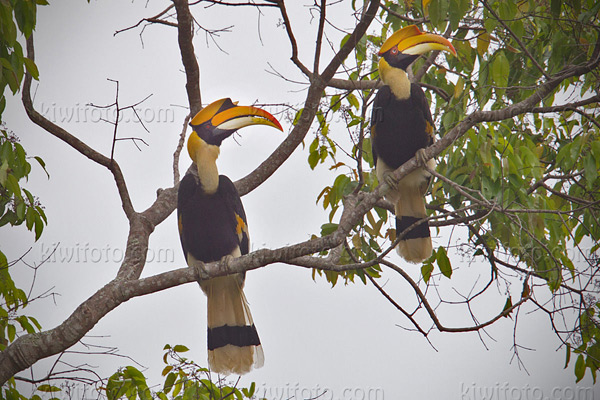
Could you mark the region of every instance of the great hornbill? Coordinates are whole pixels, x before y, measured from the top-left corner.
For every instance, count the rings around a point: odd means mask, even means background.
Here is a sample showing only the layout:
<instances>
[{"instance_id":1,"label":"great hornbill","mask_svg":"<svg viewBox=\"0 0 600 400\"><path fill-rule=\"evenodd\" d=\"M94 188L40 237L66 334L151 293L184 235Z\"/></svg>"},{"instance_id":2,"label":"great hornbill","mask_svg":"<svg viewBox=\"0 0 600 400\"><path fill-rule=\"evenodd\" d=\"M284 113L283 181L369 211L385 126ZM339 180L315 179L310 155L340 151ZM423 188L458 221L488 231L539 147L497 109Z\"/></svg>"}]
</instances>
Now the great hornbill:
<instances>
[{"instance_id":1,"label":"great hornbill","mask_svg":"<svg viewBox=\"0 0 600 400\"><path fill-rule=\"evenodd\" d=\"M281 124L270 114L260 108L236 106L229 98L215 101L200 111L190 122L193 131L187 142L187 150L197 169L187 173L180 182L177 205L178 225L182 247L188 265L195 268L202 268L203 264L244 255L249 252L249 240L246 217L240 197L233 183L228 177L218 174L216 163L222 141L233 134L236 130L249 125L264 124L282 130ZM224 374L244 374L253 367L257 368L263 366L264 358L259 337L243 292L245 273L198 281L207 298L208 359L211 370Z\"/></svg>"},{"instance_id":2,"label":"great hornbill","mask_svg":"<svg viewBox=\"0 0 600 400\"><path fill-rule=\"evenodd\" d=\"M374 102L371 126L372 150L379 182L385 180L393 187L385 196L395 207L397 235L401 233L412 226L405 234L398 244L397 251L406 261L417 263L426 259L433 253L428 223L422 220L426 215L425 203L424 199L428 186L430 175L422 168L417 169L397 182L389 179L389 174L414 156L424 165L420 151L432 143L434 139L432 118L428 103L423 91L418 84L410 82L405 69L422 54L434 50L445 50L457 55L454 48L448 40L440 36L421 32L416 26L412 25L398 30L385 41L380 50L379 75L385 85L379 89ZM433 158L426 163L430 168L434 168L435 164Z\"/></svg>"}]
</instances>

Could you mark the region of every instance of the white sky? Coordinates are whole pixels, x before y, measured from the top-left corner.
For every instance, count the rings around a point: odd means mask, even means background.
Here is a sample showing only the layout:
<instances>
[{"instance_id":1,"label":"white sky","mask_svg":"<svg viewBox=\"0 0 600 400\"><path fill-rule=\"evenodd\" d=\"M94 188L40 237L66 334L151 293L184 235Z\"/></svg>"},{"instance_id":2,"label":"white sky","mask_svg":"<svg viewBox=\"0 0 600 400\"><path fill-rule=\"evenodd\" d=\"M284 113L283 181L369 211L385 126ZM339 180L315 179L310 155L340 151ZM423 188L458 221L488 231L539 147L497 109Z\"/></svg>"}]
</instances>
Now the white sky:
<instances>
[{"instance_id":1,"label":"white sky","mask_svg":"<svg viewBox=\"0 0 600 400\"><path fill-rule=\"evenodd\" d=\"M542 313L528 314L529 306L521 310L517 334L518 343L534 351L520 350L528 375L512 360L513 320L504 319L488 329L484 346L476 333L448 334L430 333L436 352L420 334L399 328L410 323L369 285L339 285L332 289L322 278L314 282L309 270L277 264L248 273L246 291L265 352L265 366L243 377L242 384L256 381L260 394L272 399L313 397L328 387L321 399L421 399L546 398L588 398L594 389L589 374L578 386L589 389L586 396L576 393L572 363L563 371L565 353L550 330L550 323ZM40 7L36 32L36 62L40 70L40 82L34 102L38 110L105 155L109 154L113 127L98 120L99 113L85 104L112 104L116 86L106 78L120 81L120 106L132 104L152 95L141 107L149 134L128 113L119 128L120 137L141 137L150 145L140 152L129 142L117 143L116 157L124 172L136 210L141 211L154 202L156 189L172 186L172 157L186 112L187 98L175 28L153 25L145 29L142 46L137 29L114 36L114 32L156 14L168 5L169 1L91 2L79 1ZM9 129L15 131L30 156L39 155L46 161L50 180L32 159L33 170L26 187L40 198L50 222L37 244L24 228L0 228L0 242L10 261L32 248L24 260L35 265L59 242L59 254L38 270L33 296L49 290L59 295L35 301L27 309L47 330L62 322L78 305L115 276L125 244L127 225L111 174L31 123L26 117L18 97L10 98L4 115ZM289 59L291 51L277 11L263 10L259 27L256 9L194 7L194 14L201 25L212 30L234 25L230 33L221 33L218 40L224 54L200 32L194 42L201 72L201 89L204 103L228 96L242 104L300 102L304 96L302 87L268 74L269 64L290 79L303 80ZM163 344L184 344L192 349L188 356L203 365L206 359L206 299L196 284L189 284L126 302L101 320L83 342L115 348L144 366L151 383L161 384ZM335 176L322 165L312 172L306 163L307 149L299 148L271 179L243 199L248 218L253 248L272 248L308 239L327 218L315 197ZM219 170L235 180L246 175L284 139L276 130L252 127L222 145ZM145 276L185 266L173 214L151 235L150 250L154 257L144 269ZM465 262L455 250L449 250L455 271L452 281L440 279L440 291L450 296L452 285L466 292L478 278L480 286L489 276L488 265ZM289 1L302 61L310 66L317 20L311 20L308 8ZM69 355L65 361L95 365L103 377L132 362L118 357ZM506 294L493 289L475 311L482 322L502 310ZM414 304L413 290L388 271L381 281L402 304ZM469 323L467 310L442 305L439 318L449 327ZM352 28L353 21L344 4L333 7L328 15L341 28ZM20 263L11 271L18 284L29 287L33 271ZM47 360L34 365L35 375L41 377L50 364ZM418 278L419 267L392 258ZM341 34L328 27L328 36L337 46ZM448 231L433 241L435 246L448 244ZM184 172L190 162L183 153L180 171ZM514 300L521 290L519 281L511 289ZM167 112L167 120L156 121L159 112ZM291 122L280 119L287 133ZM422 315L420 319L426 327L431 323Z\"/></svg>"}]
</instances>

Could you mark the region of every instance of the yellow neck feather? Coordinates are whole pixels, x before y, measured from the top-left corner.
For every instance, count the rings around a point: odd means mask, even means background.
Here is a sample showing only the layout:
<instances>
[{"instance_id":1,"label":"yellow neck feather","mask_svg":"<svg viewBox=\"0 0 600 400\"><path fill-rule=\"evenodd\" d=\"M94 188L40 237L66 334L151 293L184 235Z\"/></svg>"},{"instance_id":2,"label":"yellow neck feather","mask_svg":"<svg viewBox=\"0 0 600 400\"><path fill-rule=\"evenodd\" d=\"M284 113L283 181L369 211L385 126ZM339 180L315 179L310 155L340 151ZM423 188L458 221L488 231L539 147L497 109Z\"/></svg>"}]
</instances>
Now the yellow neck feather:
<instances>
[{"instance_id":1,"label":"yellow neck feather","mask_svg":"<svg viewBox=\"0 0 600 400\"><path fill-rule=\"evenodd\" d=\"M381 79L386 85L390 86L392 92L396 98L400 100L410 98L411 84L406 72L399 68L395 68L389 65L385 59L381 58L379 62L379 74Z\"/></svg>"},{"instance_id":2,"label":"yellow neck feather","mask_svg":"<svg viewBox=\"0 0 600 400\"><path fill-rule=\"evenodd\" d=\"M193 161L196 165L201 185L205 192L211 194L216 192L219 184L219 175L216 163L220 150L218 146L208 144L195 133L193 133L188 140L188 151Z\"/></svg>"}]
</instances>

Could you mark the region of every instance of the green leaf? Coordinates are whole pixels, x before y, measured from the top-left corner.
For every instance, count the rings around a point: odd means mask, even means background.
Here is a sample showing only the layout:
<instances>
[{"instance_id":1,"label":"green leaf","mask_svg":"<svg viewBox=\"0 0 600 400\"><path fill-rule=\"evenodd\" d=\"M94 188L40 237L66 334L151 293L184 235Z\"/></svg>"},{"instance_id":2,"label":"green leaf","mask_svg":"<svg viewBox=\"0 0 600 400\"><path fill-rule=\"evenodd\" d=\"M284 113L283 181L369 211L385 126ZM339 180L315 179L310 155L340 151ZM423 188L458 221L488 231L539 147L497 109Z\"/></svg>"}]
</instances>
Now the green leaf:
<instances>
[{"instance_id":1,"label":"green leaf","mask_svg":"<svg viewBox=\"0 0 600 400\"><path fill-rule=\"evenodd\" d=\"M581 353L577 359L574 370L576 378L576 383L577 383L582 380L585 374L586 367L584 357Z\"/></svg>"},{"instance_id":2,"label":"green leaf","mask_svg":"<svg viewBox=\"0 0 600 400\"><path fill-rule=\"evenodd\" d=\"M596 166L596 162L592 154L588 154L584 159L584 172L588 188L591 189L598 176L598 170Z\"/></svg>"},{"instance_id":3,"label":"green leaf","mask_svg":"<svg viewBox=\"0 0 600 400\"><path fill-rule=\"evenodd\" d=\"M423 264L421 268L421 272L425 283L428 283L432 273L434 269L433 265L430 263L426 263L428 264Z\"/></svg>"},{"instance_id":4,"label":"green leaf","mask_svg":"<svg viewBox=\"0 0 600 400\"><path fill-rule=\"evenodd\" d=\"M40 238L43 231L44 225L44 224L41 217L40 216L36 214L34 218L34 223L35 239L36 241Z\"/></svg>"},{"instance_id":5,"label":"green leaf","mask_svg":"<svg viewBox=\"0 0 600 400\"><path fill-rule=\"evenodd\" d=\"M35 330L31 324L26 316L21 315L16 318L17 322L21 325L22 329L28 333L35 333Z\"/></svg>"},{"instance_id":6,"label":"green leaf","mask_svg":"<svg viewBox=\"0 0 600 400\"><path fill-rule=\"evenodd\" d=\"M571 347L569 343L567 343L566 348L566 358L565 362L564 369L566 369L570 361L571 353Z\"/></svg>"},{"instance_id":7,"label":"green leaf","mask_svg":"<svg viewBox=\"0 0 600 400\"><path fill-rule=\"evenodd\" d=\"M477 52L480 56L484 57L483 56L487 51L489 47L490 43L490 36L487 32L477 36L476 47L477 45Z\"/></svg>"},{"instance_id":8,"label":"green leaf","mask_svg":"<svg viewBox=\"0 0 600 400\"><path fill-rule=\"evenodd\" d=\"M168 394L171 390L178 375L172 372L167 375L167 376L165 380L163 388L163 392Z\"/></svg>"},{"instance_id":9,"label":"green leaf","mask_svg":"<svg viewBox=\"0 0 600 400\"><path fill-rule=\"evenodd\" d=\"M347 97L347 99L349 102L351 106L352 106L358 110L360 109L360 105L358 100L354 94L353 93L349 93Z\"/></svg>"},{"instance_id":10,"label":"green leaf","mask_svg":"<svg viewBox=\"0 0 600 400\"><path fill-rule=\"evenodd\" d=\"M17 179L12 173L7 176L5 188L9 190L11 194L18 198L22 198L21 196L21 192L19 184Z\"/></svg>"},{"instance_id":11,"label":"green leaf","mask_svg":"<svg viewBox=\"0 0 600 400\"><path fill-rule=\"evenodd\" d=\"M560 0L551 0L551 13L553 18L558 18L560 15L561 9L561 5L562 1Z\"/></svg>"},{"instance_id":12,"label":"green leaf","mask_svg":"<svg viewBox=\"0 0 600 400\"><path fill-rule=\"evenodd\" d=\"M492 61L491 70L492 78L496 86L501 88L505 88L508 84L509 70L509 63L503 51L499 51L501 52L497 52L493 62Z\"/></svg>"},{"instance_id":13,"label":"green leaf","mask_svg":"<svg viewBox=\"0 0 600 400\"><path fill-rule=\"evenodd\" d=\"M37 387L38 392L39 391L47 393L51 393L60 392L61 390L60 388L47 384L43 384Z\"/></svg>"},{"instance_id":14,"label":"green leaf","mask_svg":"<svg viewBox=\"0 0 600 400\"><path fill-rule=\"evenodd\" d=\"M162 376L166 376L168 373L172 371L174 367L172 365L169 365L165 366L165 367L162 372Z\"/></svg>"},{"instance_id":15,"label":"green leaf","mask_svg":"<svg viewBox=\"0 0 600 400\"><path fill-rule=\"evenodd\" d=\"M253 397L256 389L256 385L253 381L247 391L248 392L247 397L249 398Z\"/></svg>"},{"instance_id":16,"label":"green leaf","mask_svg":"<svg viewBox=\"0 0 600 400\"><path fill-rule=\"evenodd\" d=\"M26 224L26 228L31 231L33 228L34 221L35 217L35 213L33 208L27 208L25 218Z\"/></svg>"},{"instance_id":17,"label":"green leaf","mask_svg":"<svg viewBox=\"0 0 600 400\"><path fill-rule=\"evenodd\" d=\"M456 31L458 28L460 22L463 18L466 10L463 10L460 5L461 2L457 0L449 0L448 16L450 21L452 31Z\"/></svg>"},{"instance_id":18,"label":"green leaf","mask_svg":"<svg viewBox=\"0 0 600 400\"><path fill-rule=\"evenodd\" d=\"M0 166L0 185L4 187L6 186L6 182L8 175L8 171L7 173L9 166L7 160L3 160L2 164Z\"/></svg>"},{"instance_id":19,"label":"green leaf","mask_svg":"<svg viewBox=\"0 0 600 400\"><path fill-rule=\"evenodd\" d=\"M10 324L8 325L7 326L7 333L9 342L13 342L15 340L16 334L16 329L14 325Z\"/></svg>"},{"instance_id":20,"label":"green leaf","mask_svg":"<svg viewBox=\"0 0 600 400\"><path fill-rule=\"evenodd\" d=\"M31 322L35 325L38 331L41 331L41 325L37 320L36 318L30 316L28 317L27 317L30 321Z\"/></svg>"},{"instance_id":21,"label":"green leaf","mask_svg":"<svg viewBox=\"0 0 600 400\"><path fill-rule=\"evenodd\" d=\"M334 112L339 110L341 105L341 99L340 101L341 96L338 94L332 96L330 102L330 107L333 112L334 110Z\"/></svg>"},{"instance_id":22,"label":"green leaf","mask_svg":"<svg viewBox=\"0 0 600 400\"><path fill-rule=\"evenodd\" d=\"M300 108L296 113L293 121L293 125L297 125L297 124L302 116L302 115L304 108Z\"/></svg>"},{"instance_id":23,"label":"green leaf","mask_svg":"<svg viewBox=\"0 0 600 400\"><path fill-rule=\"evenodd\" d=\"M512 300L510 296L509 295L504 306L502 313L504 317L508 317L513 306Z\"/></svg>"},{"instance_id":24,"label":"green leaf","mask_svg":"<svg viewBox=\"0 0 600 400\"><path fill-rule=\"evenodd\" d=\"M338 224L334 223L326 223L321 226L321 237L326 236L332 233L337 230L338 226Z\"/></svg>"},{"instance_id":25,"label":"green leaf","mask_svg":"<svg viewBox=\"0 0 600 400\"><path fill-rule=\"evenodd\" d=\"M448 278L450 278L452 274L452 269L451 264L444 247L439 247L437 251L436 260L441 273Z\"/></svg>"},{"instance_id":26,"label":"green leaf","mask_svg":"<svg viewBox=\"0 0 600 400\"><path fill-rule=\"evenodd\" d=\"M20 223L24 220L27 208L25 204L22 199L23 198L18 198L16 209L17 218L19 219Z\"/></svg>"},{"instance_id":27,"label":"green leaf","mask_svg":"<svg viewBox=\"0 0 600 400\"><path fill-rule=\"evenodd\" d=\"M36 80L39 80L39 72L37 67L34 61L28 58L24 58L23 61L28 73Z\"/></svg>"},{"instance_id":28,"label":"green leaf","mask_svg":"<svg viewBox=\"0 0 600 400\"><path fill-rule=\"evenodd\" d=\"M189 351L189 348L183 345L176 345L173 347L173 351L180 353Z\"/></svg>"},{"instance_id":29,"label":"green leaf","mask_svg":"<svg viewBox=\"0 0 600 400\"><path fill-rule=\"evenodd\" d=\"M449 6L449 2L446 0L431 0L428 8L429 12L429 16L433 25L442 32L444 30L446 24L445 20L447 16Z\"/></svg>"}]
</instances>

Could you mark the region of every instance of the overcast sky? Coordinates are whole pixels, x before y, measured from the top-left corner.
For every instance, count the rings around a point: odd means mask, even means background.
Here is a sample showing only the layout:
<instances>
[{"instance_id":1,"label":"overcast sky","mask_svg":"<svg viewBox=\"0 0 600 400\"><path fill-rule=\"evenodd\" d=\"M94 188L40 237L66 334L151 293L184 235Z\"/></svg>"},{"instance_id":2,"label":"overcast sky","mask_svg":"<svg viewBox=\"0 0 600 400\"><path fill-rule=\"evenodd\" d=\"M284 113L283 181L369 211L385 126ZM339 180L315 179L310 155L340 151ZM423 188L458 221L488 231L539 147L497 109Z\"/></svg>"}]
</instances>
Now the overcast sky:
<instances>
[{"instance_id":1,"label":"overcast sky","mask_svg":"<svg viewBox=\"0 0 600 400\"><path fill-rule=\"evenodd\" d=\"M483 399L487 390L488 398L577 398L572 364L563 370L565 354L543 313L528 314L530 307L522 308L516 333L512 319L504 318L482 333L443 334L433 331L429 337L435 349L418 333L407 331L408 321L371 286L338 284L333 290L323 278L312 281L310 270L277 264L249 272L245 289L264 348L266 365L242 378L243 385L255 380L260 395L272 399L313 397L328 389L321 399ZM119 137L139 137L149 144L138 151L131 142L118 142L115 156L124 171L135 209L141 211L153 203L157 189L172 186L172 157L186 112L185 82L175 29L164 26L147 26L140 40L141 27L113 36L114 32L160 12L169 1L95 2L77 1L40 7L35 38L40 84L34 83L35 105L40 112L104 154L110 154L112 127L99 119L113 116L86 104L106 105L114 102L115 84L107 79L120 81L120 106L132 104L153 95L138 107L149 133L127 113L119 127ZM47 330L64 321L78 305L115 276L123 254L128 227L111 174L31 123L26 117L18 97L10 98L4 115L7 127L18 135L28 154L44 158L51 179L35 164L26 187L41 199L50 223L37 243L25 228L0 227L0 242L10 261L31 249L24 260L36 265L57 246L55 255L37 271L33 297L49 290L58 295L34 301L27 309ZM200 67L203 103L227 96L242 103L299 103L305 95L302 87L267 73L272 67L292 80L304 80L289 60L291 51L277 11L264 9L262 15L252 8L194 7L196 20L207 29L233 28L216 38L222 51L200 31L194 42ZM128 301L102 319L84 339L85 343L116 348L143 366L152 384L161 384L163 344L186 344L191 350L189 357L201 364L206 364L206 300L197 284L189 284ZM318 193L336 176L322 165L312 172L307 165L307 149L300 148L267 182L242 199L248 216L252 248L274 248L308 239L328 218L321 205L314 204ZM281 132L253 126L222 145L219 170L235 181L253 170L285 137ZM151 236L148 260L143 277L184 266L174 213ZM439 292L452 297L452 286L464 293L489 278L489 265L472 263L453 248L449 250L455 271L452 280L439 279ZM289 1L300 47L300 57L310 66L316 26L307 8ZM131 360L106 356L80 356L72 354L64 360L97 366L99 375L106 376ZM481 322L501 311L506 297L505 288L492 289L474 309ZM402 304L415 305L412 289L388 271L380 281ZM449 327L471 324L465 307L439 307L440 320ZM354 21L343 3L332 8L328 17L341 28L352 29ZM11 271L18 285L30 286L34 272L21 262ZM514 335L523 347L518 352L529 374L518 364L511 350ZM404 263L394 255L389 257L418 278L420 267ZM434 238L434 247L450 243L449 230ZM35 376L42 376L50 364L47 360L34 365ZM337 46L342 34L329 27L328 38ZM516 297L521 291L520 282L516 281L509 291ZM589 373L579 387L593 388ZM186 154L182 153L181 172L190 164ZM280 117L285 133L291 130L290 121ZM460 229L451 237L452 243L461 237ZM430 327L424 314L419 320ZM381 29L374 23L372 33Z\"/></svg>"}]
</instances>

